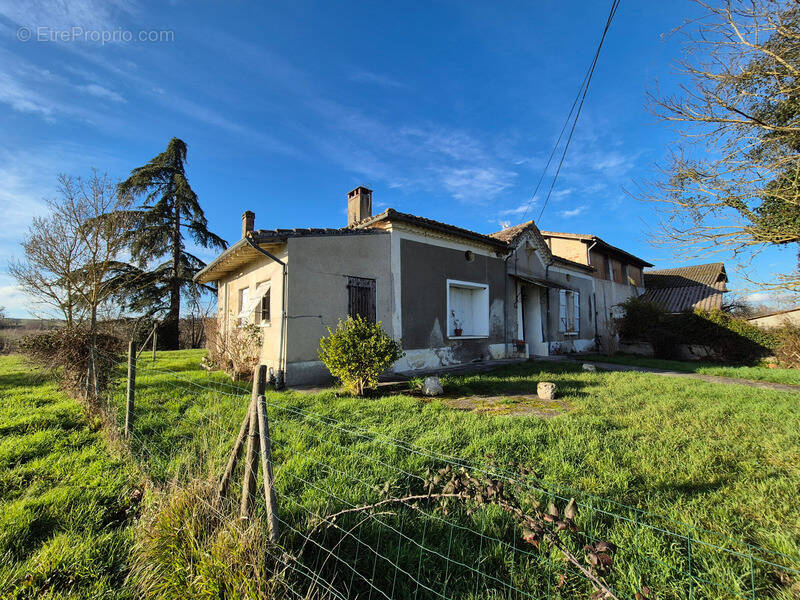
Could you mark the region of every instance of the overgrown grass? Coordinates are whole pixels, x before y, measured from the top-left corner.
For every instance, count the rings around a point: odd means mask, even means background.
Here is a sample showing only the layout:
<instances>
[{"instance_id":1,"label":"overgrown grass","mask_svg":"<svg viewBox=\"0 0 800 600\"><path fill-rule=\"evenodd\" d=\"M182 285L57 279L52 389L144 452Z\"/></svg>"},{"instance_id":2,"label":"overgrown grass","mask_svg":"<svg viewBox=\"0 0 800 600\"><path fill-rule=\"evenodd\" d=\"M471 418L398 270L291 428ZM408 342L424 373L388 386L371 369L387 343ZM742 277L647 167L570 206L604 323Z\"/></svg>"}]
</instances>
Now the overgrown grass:
<instances>
[{"instance_id":1,"label":"overgrown grass","mask_svg":"<svg viewBox=\"0 0 800 600\"><path fill-rule=\"evenodd\" d=\"M131 538L130 518L134 504L132 492L140 481L134 465L114 456L98 423L86 417L80 404L64 395L50 379L27 368L18 356L0 356L0 598L115 598L134 597L124 586Z\"/></svg>"},{"instance_id":2,"label":"overgrown grass","mask_svg":"<svg viewBox=\"0 0 800 600\"><path fill-rule=\"evenodd\" d=\"M749 597L752 580L758 597L791 598L800 594L797 576L783 577L777 568L733 556L704 545L710 543L741 551L746 547L703 532L709 530L785 555L778 562L799 569L800 549L800 402L797 394L627 372L582 372L579 365L545 362L511 366L486 374L444 377L445 391L452 395L534 392L538 380L554 381L571 411L550 419L490 415L451 410L442 401L428 401L401 393L372 399L358 399L333 389L316 394L268 392L267 397L277 475L276 482L286 542L298 546L310 526L310 516L376 500L385 482L396 495L413 488L415 475L443 463L429 454L456 456L483 463L489 459L520 463L530 468L540 488L582 497L582 525L601 529L605 538L620 546L613 577L626 596L632 596L642 580L662 598L684 598L691 583L693 598ZM134 450L158 482L220 473L246 408L249 384L234 385L221 375L199 370L200 351L162 352L154 365L143 357L138 370ZM434 520L406 513L358 524L358 536L382 555L392 556L423 581L442 583L444 566L409 542L400 543L404 531L427 546L458 559L515 581L537 597L545 597L551 574L535 564L511 565L498 544L490 544L469 530L488 531L501 540L518 543L519 535L504 516L481 510L471 515L452 515L466 530L455 529L455 542L447 543L452 530ZM421 589L408 578L381 564L371 580L395 597L415 597ZM328 532L316 542L351 558L367 571L375 567L366 548ZM484 579L478 586L467 570L448 570L448 597L468 597L491 584ZM304 558L331 566L311 544L305 544ZM342 584L366 596L369 591L350 573ZM426 450L418 451L385 441L389 437ZM574 590L567 585L552 597L569 597ZM695 540L692 558L687 555L687 537ZM660 517L631 512L622 505L632 506ZM606 512L589 511L584 507L593 502ZM121 389L114 398L122 403Z\"/></svg>"},{"instance_id":3,"label":"overgrown grass","mask_svg":"<svg viewBox=\"0 0 800 600\"><path fill-rule=\"evenodd\" d=\"M779 368L771 369L765 366L741 366L723 365L712 363L658 359L626 355L607 356L598 354L596 355L585 355L586 359L591 360L657 369L703 374L794 385L800 385L800 369L793 369Z\"/></svg>"}]
</instances>

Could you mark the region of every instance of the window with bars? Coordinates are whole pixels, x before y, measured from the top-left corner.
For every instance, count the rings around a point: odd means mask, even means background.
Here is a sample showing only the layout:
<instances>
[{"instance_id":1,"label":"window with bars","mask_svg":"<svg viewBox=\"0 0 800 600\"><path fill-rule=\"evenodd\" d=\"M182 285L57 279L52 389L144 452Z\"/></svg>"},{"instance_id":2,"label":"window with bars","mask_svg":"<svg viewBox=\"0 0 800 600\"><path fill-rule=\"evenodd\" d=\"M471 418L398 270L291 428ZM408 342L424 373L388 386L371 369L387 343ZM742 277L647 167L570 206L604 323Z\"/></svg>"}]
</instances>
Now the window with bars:
<instances>
[{"instance_id":1,"label":"window with bars","mask_svg":"<svg viewBox=\"0 0 800 600\"><path fill-rule=\"evenodd\" d=\"M376 323L376 280L367 278L355 277L350 276L348 279L347 287L348 291L348 315L352 317L359 315L367 321L371 323Z\"/></svg>"}]
</instances>

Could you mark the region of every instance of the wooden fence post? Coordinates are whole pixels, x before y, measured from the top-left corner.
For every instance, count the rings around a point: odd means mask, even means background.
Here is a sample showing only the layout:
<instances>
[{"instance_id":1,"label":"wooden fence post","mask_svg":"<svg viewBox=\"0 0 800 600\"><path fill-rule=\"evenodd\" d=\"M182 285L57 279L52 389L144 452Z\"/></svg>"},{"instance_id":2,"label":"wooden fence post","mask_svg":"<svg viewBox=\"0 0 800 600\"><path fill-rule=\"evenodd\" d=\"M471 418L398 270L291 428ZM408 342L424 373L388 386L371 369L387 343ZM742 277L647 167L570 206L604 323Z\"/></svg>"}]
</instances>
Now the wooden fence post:
<instances>
[{"instance_id":1,"label":"wooden fence post","mask_svg":"<svg viewBox=\"0 0 800 600\"><path fill-rule=\"evenodd\" d=\"M252 511L254 495L256 486L258 451L256 439L259 435L258 430L257 403L258 397L264 393L266 384L266 365L260 365L254 370L251 397L248 409L249 430L245 458L243 485L240 509L240 518L248 519Z\"/></svg>"},{"instance_id":2,"label":"wooden fence post","mask_svg":"<svg viewBox=\"0 0 800 600\"><path fill-rule=\"evenodd\" d=\"M259 424L259 433L261 452L261 462L267 513L268 532L270 540L275 544L278 539L278 508L276 495L274 489L273 465L271 455L271 441L266 406L266 400L264 395L259 395L257 402L257 412Z\"/></svg>"},{"instance_id":3,"label":"wooden fence post","mask_svg":"<svg viewBox=\"0 0 800 600\"><path fill-rule=\"evenodd\" d=\"M128 439L132 433L134 416L135 390L136 366L136 342L132 339L129 344L128 363L127 393L126 398L125 435Z\"/></svg>"},{"instance_id":4,"label":"wooden fence post","mask_svg":"<svg viewBox=\"0 0 800 600\"><path fill-rule=\"evenodd\" d=\"M218 487L218 492L220 497L224 497L237 463L249 428L250 415L249 409L242 423L237 437L234 443L232 451L224 473Z\"/></svg>"}]
</instances>

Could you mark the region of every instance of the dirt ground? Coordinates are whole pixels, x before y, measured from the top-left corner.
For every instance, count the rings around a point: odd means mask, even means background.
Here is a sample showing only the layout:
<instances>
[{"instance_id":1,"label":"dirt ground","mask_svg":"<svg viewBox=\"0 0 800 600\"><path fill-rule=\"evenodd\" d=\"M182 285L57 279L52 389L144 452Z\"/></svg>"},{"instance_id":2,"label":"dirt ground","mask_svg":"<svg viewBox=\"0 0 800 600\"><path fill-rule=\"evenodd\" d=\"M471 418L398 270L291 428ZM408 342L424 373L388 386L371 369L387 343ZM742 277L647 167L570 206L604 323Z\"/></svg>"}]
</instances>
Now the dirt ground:
<instances>
[{"instance_id":1,"label":"dirt ground","mask_svg":"<svg viewBox=\"0 0 800 600\"><path fill-rule=\"evenodd\" d=\"M461 397L453 399L444 397L442 401L449 407L459 410L472 411L480 413L498 414L514 416L537 416L543 418L551 418L568 411L572 408L568 403L558 399L552 400L544 400L535 395L528 394L510 395L506 394L501 396L484 396L478 395Z\"/></svg>"}]
</instances>

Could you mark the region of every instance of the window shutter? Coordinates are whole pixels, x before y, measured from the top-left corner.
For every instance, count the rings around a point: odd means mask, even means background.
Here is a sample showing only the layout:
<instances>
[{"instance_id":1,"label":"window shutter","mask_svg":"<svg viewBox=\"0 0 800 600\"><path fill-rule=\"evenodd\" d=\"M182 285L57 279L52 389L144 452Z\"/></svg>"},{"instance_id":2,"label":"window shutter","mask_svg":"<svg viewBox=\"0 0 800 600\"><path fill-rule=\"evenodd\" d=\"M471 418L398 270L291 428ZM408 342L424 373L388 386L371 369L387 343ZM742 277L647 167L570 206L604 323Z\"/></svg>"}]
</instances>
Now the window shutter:
<instances>
[{"instance_id":1,"label":"window shutter","mask_svg":"<svg viewBox=\"0 0 800 600\"><path fill-rule=\"evenodd\" d=\"M567 329L567 313L566 290L559 290L559 332L565 332Z\"/></svg>"},{"instance_id":2,"label":"window shutter","mask_svg":"<svg viewBox=\"0 0 800 600\"><path fill-rule=\"evenodd\" d=\"M580 293L576 291L573 293L574 303L574 331L579 333L580 329Z\"/></svg>"},{"instance_id":3,"label":"window shutter","mask_svg":"<svg viewBox=\"0 0 800 600\"><path fill-rule=\"evenodd\" d=\"M359 315L370 323L376 323L376 281L373 279L354 277L348 277L348 315L352 317Z\"/></svg>"}]
</instances>

